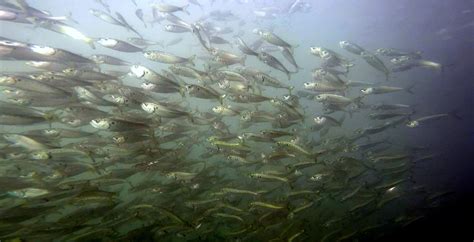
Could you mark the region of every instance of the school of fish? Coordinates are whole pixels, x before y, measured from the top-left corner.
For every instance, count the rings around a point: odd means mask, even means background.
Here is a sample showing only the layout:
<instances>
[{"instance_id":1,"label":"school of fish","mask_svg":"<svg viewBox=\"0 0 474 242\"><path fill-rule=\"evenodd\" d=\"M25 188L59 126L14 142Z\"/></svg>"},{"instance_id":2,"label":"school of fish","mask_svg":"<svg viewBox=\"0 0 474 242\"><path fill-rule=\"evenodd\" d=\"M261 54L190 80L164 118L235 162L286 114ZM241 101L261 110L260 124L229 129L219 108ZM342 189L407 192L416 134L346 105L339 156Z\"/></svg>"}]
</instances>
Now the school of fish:
<instances>
[{"instance_id":1,"label":"school of fish","mask_svg":"<svg viewBox=\"0 0 474 242\"><path fill-rule=\"evenodd\" d=\"M433 208L450 192L429 190L415 181L413 170L417 163L428 162L435 157L427 147L409 147L397 143L386 133L404 129L421 129L433 122L462 119L457 112L427 113L417 110L412 103L391 102L391 95L414 95L419 87L415 83L406 87L392 77L398 73L420 68L443 75L443 65L423 57L424 53L387 47L367 48L351 41L340 40L338 49L315 45L304 51L313 61L311 70L302 67L298 37L285 35L281 27L272 25L272 20L295 14L306 14L312 10L309 1L292 0L286 8L275 8L261 4L259 9L253 9L254 21L243 18L229 9L216 9L214 1L190 0L179 5L172 1L89 1L95 7L87 13L96 21L111 27L102 31L102 36L90 36L83 32L80 19L69 16L57 16L45 10L31 6L26 0L1 0L0 5L0 26L16 25L24 31L46 30L51 39L66 37L71 44L89 46L94 55L87 55L68 49L55 47L55 42L45 45L13 38L3 31L0 40L0 62L20 62L26 71L3 71L0 75L0 123L3 128L0 137L0 241L350 241L377 238L388 228L401 228L423 218L425 213L416 207ZM137 19L128 19L114 9L115 4L127 4ZM367 70L376 82L351 78L352 74ZM189 45L187 38L193 39L191 51L184 55L175 54L176 47ZM112 38L107 34L121 31L123 38ZM353 116L365 118L363 124L353 122ZM163 34L146 34L159 29ZM389 215L384 214L384 210L397 211ZM300 80L303 72L308 78ZM243 6L250 1L239 1ZM135 62L137 54L142 61Z\"/></svg>"}]
</instances>

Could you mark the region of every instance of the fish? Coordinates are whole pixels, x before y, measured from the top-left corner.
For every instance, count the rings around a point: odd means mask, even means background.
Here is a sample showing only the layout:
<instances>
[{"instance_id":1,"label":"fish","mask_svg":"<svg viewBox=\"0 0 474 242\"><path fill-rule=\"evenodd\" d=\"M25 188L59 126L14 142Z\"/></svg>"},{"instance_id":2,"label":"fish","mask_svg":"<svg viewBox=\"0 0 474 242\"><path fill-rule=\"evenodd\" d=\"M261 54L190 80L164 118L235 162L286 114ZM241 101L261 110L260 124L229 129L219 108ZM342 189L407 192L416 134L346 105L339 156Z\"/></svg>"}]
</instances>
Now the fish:
<instances>
[{"instance_id":1,"label":"fish","mask_svg":"<svg viewBox=\"0 0 474 242\"><path fill-rule=\"evenodd\" d=\"M100 10L94 9L89 9L89 13L101 19L106 22L111 24L120 26L125 27L123 23L115 18L111 15L107 13ZM108 11L110 14L110 9Z\"/></svg>"},{"instance_id":2,"label":"fish","mask_svg":"<svg viewBox=\"0 0 474 242\"><path fill-rule=\"evenodd\" d=\"M154 50L152 51L147 51L143 52L144 57L150 60L159 62L167 64L180 64L187 63L192 65L192 66L196 65L194 63L195 55L187 58L181 57L168 53L160 51Z\"/></svg>"},{"instance_id":3,"label":"fish","mask_svg":"<svg viewBox=\"0 0 474 242\"><path fill-rule=\"evenodd\" d=\"M110 13L110 6L103 0L95 0L95 2L96 2L103 6L106 10L106 11Z\"/></svg>"},{"instance_id":4,"label":"fish","mask_svg":"<svg viewBox=\"0 0 474 242\"><path fill-rule=\"evenodd\" d=\"M354 43L352 43L348 41L340 41L339 44L340 47L354 54L358 55L362 55L362 53L366 51L365 49L358 45Z\"/></svg>"},{"instance_id":5,"label":"fish","mask_svg":"<svg viewBox=\"0 0 474 242\"><path fill-rule=\"evenodd\" d=\"M390 70L386 67L382 60L381 60L375 55L367 51L363 51L360 55L367 63L376 69L384 73L386 77L387 82L389 79Z\"/></svg>"},{"instance_id":6,"label":"fish","mask_svg":"<svg viewBox=\"0 0 474 242\"><path fill-rule=\"evenodd\" d=\"M383 94L401 91L405 91L411 94L414 94L412 90L415 86L416 85L412 85L406 88L396 87L385 86L371 87L361 89L361 91L364 95Z\"/></svg>"},{"instance_id":7,"label":"fish","mask_svg":"<svg viewBox=\"0 0 474 242\"><path fill-rule=\"evenodd\" d=\"M254 29L252 32L257 34L263 39L267 42L274 45L286 48L291 52L289 53L293 53L294 46L291 45L285 41L280 37L270 31L269 31L262 29Z\"/></svg>"},{"instance_id":8,"label":"fish","mask_svg":"<svg viewBox=\"0 0 474 242\"><path fill-rule=\"evenodd\" d=\"M186 91L190 96L205 99L215 99L219 101L222 105L223 99L224 97L225 99L225 94L221 94L215 90L209 87L207 87L191 84L187 84L189 85L185 85Z\"/></svg>"},{"instance_id":9,"label":"fish","mask_svg":"<svg viewBox=\"0 0 474 242\"><path fill-rule=\"evenodd\" d=\"M285 47L280 47L281 52L285 59L292 64L295 68L297 70L301 69L296 62L296 61L292 53L289 48Z\"/></svg>"},{"instance_id":10,"label":"fish","mask_svg":"<svg viewBox=\"0 0 474 242\"><path fill-rule=\"evenodd\" d=\"M421 140L413 139L406 143L411 128L420 128L439 121L439 129L448 129L447 125L465 126L463 106L449 112L429 113L422 101L380 94L408 92L419 98L421 89L406 81L417 71L432 70L442 73L453 68L459 72L458 63L448 64L424 56L440 56L435 52L410 51L417 42L404 41L407 49L372 48L349 41L335 41L326 35L329 28L317 29L318 39L311 34L315 29L308 25L314 18L314 3L302 0L283 1L209 1L189 0L177 5L171 1L148 3L133 0L123 3L124 9L111 12L111 1L96 0L97 4L86 9L73 9L72 5L39 4L32 6L26 0L0 0L0 20L5 30L0 37L0 134L0 241L92 241L98 239L112 241L156 240L161 241L201 240L284 241L326 241L371 240L384 237L387 230L407 226L454 197L438 189L443 183L426 186L417 171L428 161L438 163L443 156ZM402 84L382 85L379 74L391 76ZM88 17L75 21L70 13L85 10ZM450 111L449 95L440 99ZM298 44L308 49L306 54L297 50ZM429 85L423 85L426 93L435 90ZM418 75L435 80L439 75ZM372 46L384 46L371 38ZM474 26L468 20L463 29ZM298 20L305 20L306 25L298 26ZM52 15L61 11L68 14L61 16ZM329 47L317 46L314 40Z\"/></svg>"},{"instance_id":11,"label":"fish","mask_svg":"<svg viewBox=\"0 0 474 242\"><path fill-rule=\"evenodd\" d=\"M152 4L151 7L156 9L161 12L166 13L172 13L180 11L184 12L189 15L191 14L186 9L189 5L189 4L182 6L181 7L173 5L160 3L154 3L156 4Z\"/></svg>"},{"instance_id":12,"label":"fish","mask_svg":"<svg viewBox=\"0 0 474 242\"><path fill-rule=\"evenodd\" d=\"M171 40L166 43L166 47L172 46L177 44L181 42L183 39L184 38L179 37L177 38L175 38Z\"/></svg>"},{"instance_id":13,"label":"fish","mask_svg":"<svg viewBox=\"0 0 474 242\"><path fill-rule=\"evenodd\" d=\"M89 59L84 57L62 49L57 48L53 48L48 46L37 45L31 44L25 49L26 53L13 53L12 57L15 59L24 60L45 61L66 62L89 63L93 62ZM16 54L20 54L17 57Z\"/></svg>"},{"instance_id":14,"label":"fish","mask_svg":"<svg viewBox=\"0 0 474 242\"><path fill-rule=\"evenodd\" d=\"M238 48L245 54L254 56L258 56L258 53L249 47L247 45L240 37L235 38L237 39Z\"/></svg>"},{"instance_id":15,"label":"fish","mask_svg":"<svg viewBox=\"0 0 474 242\"><path fill-rule=\"evenodd\" d=\"M122 24L122 26L138 35L141 38L143 38L141 34L131 26L121 14L117 12L115 12L116 15L118 19Z\"/></svg>"},{"instance_id":16,"label":"fish","mask_svg":"<svg viewBox=\"0 0 474 242\"><path fill-rule=\"evenodd\" d=\"M326 115L320 115L322 116L317 116L313 119L315 123L319 126L327 126L338 127L342 126L342 123L334 118L330 116Z\"/></svg>"},{"instance_id":17,"label":"fish","mask_svg":"<svg viewBox=\"0 0 474 242\"><path fill-rule=\"evenodd\" d=\"M412 111L408 112L387 112L373 113L369 114L369 118L379 120L383 120L392 118L397 117L406 116L410 116L415 113Z\"/></svg>"},{"instance_id":18,"label":"fish","mask_svg":"<svg viewBox=\"0 0 474 242\"><path fill-rule=\"evenodd\" d=\"M46 29L59 33L63 34L70 37L74 39L80 40L84 42L89 45L92 49L96 48L94 44L94 39L86 36L78 30L68 25L55 21L47 20L35 19L31 22L34 22L39 26Z\"/></svg>"},{"instance_id":19,"label":"fish","mask_svg":"<svg viewBox=\"0 0 474 242\"><path fill-rule=\"evenodd\" d=\"M220 105L212 107L212 111L215 113L225 116L235 116L240 115L240 113L244 110L246 110L242 107L236 107L229 105Z\"/></svg>"},{"instance_id":20,"label":"fish","mask_svg":"<svg viewBox=\"0 0 474 242\"><path fill-rule=\"evenodd\" d=\"M46 143L41 142L41 140L37 140L24 135L14 134L3 134L3 138L7 141L11 143L13 144L11 145L22 147L28 150L29 151L41 150L48 149L54 147L54 146L49 145Z\"/></svg>"},{"instance_id":21,"label":"fish","mask_svg":"<svg viewBox=\"0 0 474 242\"><path fill-rule=\"evenodd\" d=\"M457 111L452 111L454 112L448 113L434 114L432 115L421 117L417 119L411 120L407 122L406 126L410 128L414 128L419 126L427 122L441 119L442 118L449 117L451 116L459 120L463 119L455 112Z\"/></svg>"},{"instance_id":22,"label":"fish","mask_svg":"<svg viewBox=\"0 0 474 242\"><path fill-rule=\"evenodd\" d=\"M255 73L254 78L255 76L255 81L262 84L262 85L269 86L276 88L280 88L287 89L290 93L294 88L294 86L287 85L275 78L263 72L257 72L259 73Z\"/></svg>"},{"instance_id":23,"label":"fish","mask_svg":"<svg viewBox=\"0 0 474 242\"><path fill-rule=\"evenodd\" d=\"M172 118L183 117L187 117L191 118L191 114L187 111L171 107L167 107L166 104L160 104L156 102L155 103L147 102L141 104L142 109L146 112L151 114L155 114L162 117Z\"/></svg>"},{"instance_id":24,"label":"fish","mask_svg":"<svg viewBox=\"0 0 474 242\"><path fill-rule=\"evenodd\" d=\"M288 80L292 79L291 78L291 74L295 73L296 72L291 72L276 58L268 53L264 52L260 52L258 55L258 59L269 66L278 70L281 71L287 75Z\"/></svg>"},{"instance_id":25,"label":"fish","mask_svg":"<svg viewBox=\"0 0 474 242\"><path fill-rule=\"evenodd\" d=\"M167 24L165 25L164 26L164 31L175 33L179 33L194 32L189 27L180 25L172 24Z\"/></svg>"},{"instance_id":26,"label":"fish","mask_svg":"<svg viewBox=\"0 0 474 242\"><path fill-rule=\"evenodd\" d=\"M112 56L106 55L92 55L90 59L94 61L95 63L100 64L116 65L121 66L130 66L130 63L121 59Z\"/></svg>"},{"instance_id":27,"label":"fish","mask_svg":"<svg viewBox=\"0 0 474 242\"><path fill-rule=\"evenodd\" d=\"M164 47L163 43L159 41L154 41L141 38L128 38L127 40L131 42L133 44L139 46L147 47L155 45L160 45L158 46Z\"/></svg>"},{"instance_id":28,"label":"fish","mask_svg":"<svg viewBox=\"0 0 474 242\"><path fill-rule=\"evenodd\" d=\"M405 51L397 49L391 48L379 48L377 49L376 50L376 54L384 56L392 57L407 56L412 56L416 58L421 58L422 52L420 51L416 51L412 52L410 51Z\"/></svg>"},{"instance_id":29,"label":"fish","mask_svg":"<svg viewBox=\"0 0 474 242\"><path fill-rule=\"evenodd\" d=\"M97 118L99 119L94 119L90 121L90 125L95 128L100 130L113 131L113 132L130 130L131 129L146 129L150 128L150 126L144 123L137 122L116 118Z\"/></svg>"},{"instance_id":30,"label":"fish","mask_svg":"<svg viewBox=\"0 0 474 242\"><path fill-rule=\"evenodd\" d=\"M41 82L35 80L27 77L20 76L2 75L0 78L0 86L3 86L17 88L22 90L27 91L37 92L45 94L59 94L57 95L69 94L66 90Z\"/></svg>"},{"instance_id":31,"label":"fish","mask_svg":"<svg viewBox=\"0 0 474 242\"><path fill-rule=\"evenodd\" d=\"M141 52L144 50L143 49L130 44L124 41L116 39L108 38L99 38L97 41L99 44L107 48L122 52Z\"/></svg>"},{"instance_id":32,"label":"fish","mask_svg":"<svg viewBox=\"0 0 474 242\"><path fill-rule=\"evenodd\" d=\"M141 22L143 22L145 28L147 28L147 26L144 20L144 14L142 9L138 9L135 12L135 16L136 14L137 18L139 18Z\"/></svg>"},{"instance_id":33,"label":"fish","mask_svg":"<svg viewBox=\"0 0 474 242\"><path fill-rule=\"evenodd\" d=\"M216 44L226 44L231 45L231 43L223 38L218 36L217 36L213 35L215 36L210 36L209 41L211 42L209 43Z\"/></svg>"}]
</instances>

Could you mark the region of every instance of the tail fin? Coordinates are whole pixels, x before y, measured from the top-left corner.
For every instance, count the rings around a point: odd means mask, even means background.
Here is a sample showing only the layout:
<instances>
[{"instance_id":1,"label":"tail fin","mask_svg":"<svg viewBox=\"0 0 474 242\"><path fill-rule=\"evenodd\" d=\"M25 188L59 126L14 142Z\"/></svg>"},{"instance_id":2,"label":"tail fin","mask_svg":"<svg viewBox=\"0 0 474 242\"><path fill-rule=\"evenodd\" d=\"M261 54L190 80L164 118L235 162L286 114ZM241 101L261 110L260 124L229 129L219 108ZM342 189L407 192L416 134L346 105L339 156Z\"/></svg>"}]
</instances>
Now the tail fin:
<instances>
[{"instance_id":1,"label":"tail fin","mask_svg":"<svg viewBox=\"0 0 474 242\"><path fill-rule=\"evenodd\" d=\"M405 90L405 91L411 94L414 94L412 90L415 86L417 84L413 84L411 85L403 90Z\"/></svg>"},{"instance_id":2,"label":"tail fin","mask_svg":"<svg viewBox=\"0 0 474 242\"><path fill-rule=\"evenodd\" d=\"M223 101L227 95L225 94L223 94L219 96L219 101L221 105L223 105Z\"/></svg>"},{"instance_id":3,"label":"tail fin","mask_svg":"<svg viewBox=\"0 0 474 242\"><path fill-rule=\"evenodd\" d=\"M94 42L94 39L90 38L85 41L92 49L96 49Z\"/></svg>"},{"instance_id":4,"label":"tail fin","mask_svg":"<svg viewBox=\"0 0 474 242\"><path fill-rule=\"evenodd\" d=\"M248 56L244 55L241 59L239 63L243 66L245 66L246 57Z\"/></svg>"},{"instance_id":5,"label":"tail fin","mask_svg":"<svg viewBox=\"0 0 474 242\"><path fill-rule=\"evenodd\" d=\"M288 88L289 94L290 96L292 94L292 90L296 87L292 86L289 86Z\"/></svg>"},{"instance_id":6,"label":"tail fin","mask_svg":"<svg viewBox=\"0 0 474 242\"><path fill-rule=\"evenodd\" d=\"M364 103L363 105L362 99L366 96L358 96L360 97L355 97L352 101L357 107L358 108L363 107Z\"/></svg>"},{"instance_id":7,"label":"tail fin","mask_svg":"<svg viewBox=\"0 0 474 242\"><path fill-rule=\"evenodd\" d=\"M182 7L181 6L182 11L186 13L188 15L190 15L190 12L186 9L189 7L189 3L187 4Z\"/></svg>"},{"instance_id":8,"label":"tail fin","mask_svg":"<svg viewBox=\"0 0 474 242\"><path fill-rule=\"evenodd\" d=\"M456 110L450 111L448 114L458 120L462 120L462 118L459 114L459 110L457 108Z\"/></svg>"},{"instance_id":9,"label":"tail fin","mask_svg":"<svg viewBox=\"0 0 474 242\"><path fill-rule=\"evenodd\" d=\"M195 66L194 60L196 59L196 55L194 55L188 58L188 62L193 66Z\"/></svg>"},{"instance_id":10,"label":"tail fin","mask_svg":"<svg viewBox=\"0 0 474 242\"><path fill-rule=\"evenodd\" d=\"M79 22L75 20L72 16L72 12L68 12L67 16L66 17L68 20L73 22L77 24L79 24Z\"/></svg>"}]
</instances>

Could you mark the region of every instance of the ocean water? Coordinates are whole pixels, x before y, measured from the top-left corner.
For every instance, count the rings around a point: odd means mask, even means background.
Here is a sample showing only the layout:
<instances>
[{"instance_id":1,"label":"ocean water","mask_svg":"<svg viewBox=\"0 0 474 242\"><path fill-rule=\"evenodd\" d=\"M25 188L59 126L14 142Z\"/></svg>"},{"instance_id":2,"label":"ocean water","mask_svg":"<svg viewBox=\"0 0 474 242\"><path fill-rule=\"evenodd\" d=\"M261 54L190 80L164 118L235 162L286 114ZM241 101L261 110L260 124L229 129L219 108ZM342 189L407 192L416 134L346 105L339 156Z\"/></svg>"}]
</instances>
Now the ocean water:
<instances>
[{"instance_id":1,"label":"ocean water","mask_svg":"<svg viewBox=\"0 0 474 242\"><path fill-rule=\"evenodd\" d=\"M0 38L0 69L1 73L0 90L0 241L391 241L469 236L462 219L470 216L473 190L472 164L474 87L472 66L474 53L474 1L413 1L341 1L200 0L194 1L62 1L0 0ZM138 37L115 13L120 13L129 25L146 40L158 42L133 53L103 46L100 39L116 39L131 44L130 37ZM158 51L189 59L180 65L192 70L192 77L172 70L174 63L146 58L147 51ZM341 40L359 46L389 71L388 77L362 56L341 47ZM51 31L54 26L68 26L88 37L95 47L69 35ZM120 66L93 62L92 55L108 55L128 62ZM261 59L264 53L272 54L291 74L290 79L276 64L270 65ZM392 59L398 56L412 58L406 70L397 71ZM62 66L53 70L32 67L30 61L44 61ZM365 94L362 89L396 87L400 90L379 94ZM335 78L314 78L315 67L334 73ZM33 53L37 46L54 48L54 55ZM327 85L336 90L324 91L307 88L309 83ZM404 108L380 110L374 108L381 104L404 104ZM257 55L242 53L238 38L247 44ZM181 34L164 30L171 23L187 30ZM300 68L294 67L281 52L286 48ZM91 9L102 11L102 17L120 22L113 24L93 15ZM152 78L140 72L143 67L162 76ZM208 43L212 36L228 40L226 44ZM72 53L87 58L84 65L73 60ZM219 105L233 111L225 115L214 110ZM226 58L239 60L226 66L218 61ZM273 76L283 88L264 82ZM159 106L149 112L143 106L145 102ZM379 48L392 48L392 56L382 54ZM316 47L329 54L329 60L315 52ZM158 85L154 90L145 90L142 83ZM44 75L49 78L37 81L31 75ZM323 125L314 122L317 117L327 119ZM420 121L419 127L408 127L411 121ZM96 125L101 119L111 127ZM135 13L143 10L143 22ZM104 80L98 80L98 74L108 74ZM286 95L291 95L296 104L286 100ZM125 103L114 102L116 97L122 97ZM46 130L63 132L54 136ZM53 99L70 101L46 103ZM79 90L89 91L81 96ZM226 83L236 88L225 88ZM381 114L393 116L378 118Z\"/></svg>"}]
</instances>

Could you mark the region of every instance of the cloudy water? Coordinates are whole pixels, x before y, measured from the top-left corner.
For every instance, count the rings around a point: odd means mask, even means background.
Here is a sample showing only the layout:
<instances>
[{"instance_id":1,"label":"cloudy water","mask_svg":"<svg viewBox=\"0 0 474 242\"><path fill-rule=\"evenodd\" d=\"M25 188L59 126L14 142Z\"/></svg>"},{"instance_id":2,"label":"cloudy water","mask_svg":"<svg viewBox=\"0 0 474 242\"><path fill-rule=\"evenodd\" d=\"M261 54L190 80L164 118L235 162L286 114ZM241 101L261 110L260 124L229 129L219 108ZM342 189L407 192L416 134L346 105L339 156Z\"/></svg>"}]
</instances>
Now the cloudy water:
<instances>
[{"instance_id":1,"label":"cloudy water","mask_svg":"<svg viewBox=\"0 0 474 242\"><path fill-rule=\"evenodd\" d=\"M473 113L474 1L411 1L197 0L163 1L125 0L49 1L27 0L0 0L0 241L378 241L455 237L466 234L462 221L472 210L469 200L474 190L473 170L474 118Z\"/></svg>"}]
</instances>

